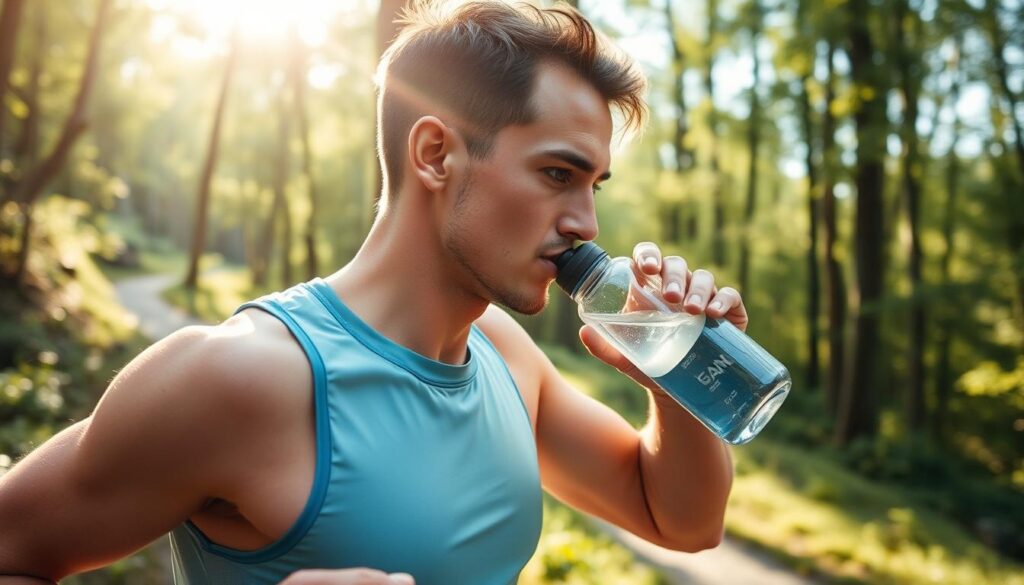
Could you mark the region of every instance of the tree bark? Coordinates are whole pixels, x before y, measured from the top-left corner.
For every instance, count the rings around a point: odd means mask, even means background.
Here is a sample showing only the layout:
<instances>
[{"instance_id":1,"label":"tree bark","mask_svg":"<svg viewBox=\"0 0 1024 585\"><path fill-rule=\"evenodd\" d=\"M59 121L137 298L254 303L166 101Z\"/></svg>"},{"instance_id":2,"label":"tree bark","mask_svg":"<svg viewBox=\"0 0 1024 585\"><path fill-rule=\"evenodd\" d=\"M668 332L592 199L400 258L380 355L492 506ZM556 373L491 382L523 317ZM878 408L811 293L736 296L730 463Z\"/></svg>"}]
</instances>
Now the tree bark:
<instances>
[{"instance_id":1,"label":"tree bark","mask_svg":"<svg viewBox=\"0 0 1024 585\"><path fill-rule=\"evenodd\" d=\"M885 100L886 88L882 73L875 63L875 48L868 26L872 11L867 0L852 0L847 4L849 51L852 80L856 87L859 98L854 115L858 140L855 179L857 195L854 243L858 293L854 325L852 353L845 372L836 436L837 442L843 446L855 438L874 435L877 427L877 402L874 373L878 364L876 350L879 342L877 306L882 294L883 254L883 219L882 214L884 178L883 157L885 152L886 120Z\"/></svg>"},{"instance_id":2,"label":"tree bark","mask_svg":"<svg viewBox=\"0 0 1024 585\"><path fill-rule=\"evenodd\" d=\"M708 103L709 149L709 164L712 180L713 229L711 236L712 262L718 266L725 266L725 244L724 229L725 219L723 195L723 184L720 167L718 137L718 115L714 102L714 82L713 75L715 62L716 38L718 27L718 15L717 0L707 0L706 8L708 23L705 47L706 59L706 66L704 74L704 83L706 90Z\"/></svg>"},{"instance_id":3,"label":"tree bark","mask_svg":"<svg viewBox=\"0 0 1024 585\"><path fill-rule=\"evenodd\" d=\"M751 88L751 104L747 132L748 152L750 157L747 178L747 188L743 232L740 248L739 275L740 291L749 291L750 253L752 234L752 227L756 206L758 174L758 161L760 142L760 118L761 114L759 90L760 80L760 61L757 50L757 46L761 33L763 15L760 0L753 0L752 4L753 18L751 32L753 67L753 80Z\"/></svg>"},{"instance_id":4,"label":"tree bark","mask_svg":"<svg viewBox=\"0 0 1024 585\"><path fill-rule=\"evenodd\" d=\"M13 67L20 27L20 23L25 1L21 0L5 0L0 11L0 159L4 151L7 112L5 101L11 71Z\"/></svg>"},{"instance_id":5,"label":"tree bark","mask_svg":"<svg viewBox=\"0 0 1024 585\"><path fill-rule=\"evenodd\" d=\"M923 176L924 162L920 154L919 141L916 128L918 116L918 99L921 83L920 64L917 46L920 41L920 17L909 5L908 0L899 0L895 7L896 49L899 75L904 102L901 130L903 149L901 177L903 199L908 223L909 239L906 252L908 260L907 268L911 289L911 295L907 360L908 369L905 402L905 419L908 431L916 432L922 430L925 422L924 381L925 307L921 297L922 283L922 252L920 242L919 210L920 206L920 177Z\"/></svg>"},{"instance_id":6,"label":"tree bark","mask_svg":"<svg viewBox=\"0 0 1024 585\"><path fill-rule=\"evenodd\" d=\"M949 68L952 72L953 78L950 89L950 102L954 117L952 133L952 141L946 157L945 188L947 194L945 205L942 230L945 243L945 248L941 261L941 281L943 290L947 290L951 282L950 266L955 250L955 223L957 215L957 202L959 191L959 181L960 165L956 150L958 139L962 129L962 123L956 109L959 99L962 81L962 72L960 66L960 56L962 44L962 36L956 35L954 60ZM948 413L948 404L952 389L953 374L950 361L950 355L953 333L954 315L947 303L943 303L939 312L937 363L935 381L935 396L936 402L931 424L933 437L941 443L945 442L945 426Z\"/></svg>"},{"instance_id":7,"label":"tree bark","mask_svg":"<svg viewBox=\"0 0 1024 585\"><path fill-rule=\"evenodd\" d=\"M33 221L31 216L37 199L43 190L63 166L72 147L87 128L87 106L97 72L100 46L109 16L111 1L101 0L98 6L96 20L89 38L83 72L72 108L53 149L41 163L24 177L23 181L14 187L15 199L20 203L24 220L23 225L22 244L19 249L14 276L15 283L22 283L30 254L31 242L29 235Z\"/></svg>"},{"instance_id":8,"label":"tree bark","mask_svg":"<svg viewBox=\"0 0 1024 585\"><path fill-rule=\"evenodd\" d=\"M195 290L197 286L200 259L205 246L211 183L218 159L222 124L228 96L237 60L239 37L237 29L232 32L229 50L217 100L213 123L207 149L207 154L200 179L191 247L189 266L184 285L188 290Z\"/></svg>"},{"instance_id":9,"label":"tree bark","mask_svg":"<svg viewBox=\"0 0 1024 585\"><path fill-rule=\"evenodd\" d=\"M694 161L693 151L686 146L686 138L689 130L688 121L688 108L686 100L684 78L686 63L686 56L677 36L676 21L670 0L666 0L663 8L671 51L671 68L673 81L671 98L676 110L672 144L674 157L673 163L675 173L681 176L692 169ZM662 204L661 215L665 223L664 236L668 241L678 244L684 242L684 224L686 241L693 241L696 237L696 211L687 201L667 201Z\"/></svg>"},{"instance_id":10,"label":"tree bark","mask_svg":"<svg viewBox=\"0 0 1024 585\"><path fill-rule=\"evenodd\" d=\"M818 348L819 344L819 329L817 325L820 311L820 282L818 256L819 188L820 190L815 162L814 132L812 116L812 107L806 86L810 81L810 75L805 75L801 81L801 115L807 149L805 164L808 177L808 200L809 242L807 262L808 272L808 306L807 310L808 336L808 352L807 385L810 389L818 387L820 375L819 371L820 361Z\"/></svg>"},{"instance_id":11,"label":"tree bark","mask_svg":"<svg viewBox=\"0 0 1024 585\"><path fill-rule=\"evenodd\" d=\"M846 323L846 291L842 270L837 258L836 246L838 239L836 216L836 199L834 191L835 178L838 166L834 139L835 123L831 108L835 98L834 45L830 39L827 49L827 75L825 91L825 104L822 120L822 212L825 271L825 290L827 301L829 359L826 386L825 406L831 420L836 420L845 362L845 351L844 334Z\"/></svg>"},{"instance_id":12,"label":"tree bark","mask_svg":"<svg viewBox=\"0 0 1024 585\"><path fill-rule=\"evenodd\" d=\"M1024 186L1024 137L1017 115L1017 96L1009 85L1009 75L1007 63L1004 55L1006 39L1000 23L998 0L987 0L985 6L985 23L992 46L993 61L1000 88L1009 106L1008 118L1014 131L1014 150L1017 158L1016 189L1006 189L1006 204L1007 238L1009 247L1018 268L1024 264L1024 203L1021 202L1020 191ZM1017 292L1015 302L1015 311L1020 329L1024 332L1024 270L1018 269L1016 273Z\"/></svg>"}]
</instances>

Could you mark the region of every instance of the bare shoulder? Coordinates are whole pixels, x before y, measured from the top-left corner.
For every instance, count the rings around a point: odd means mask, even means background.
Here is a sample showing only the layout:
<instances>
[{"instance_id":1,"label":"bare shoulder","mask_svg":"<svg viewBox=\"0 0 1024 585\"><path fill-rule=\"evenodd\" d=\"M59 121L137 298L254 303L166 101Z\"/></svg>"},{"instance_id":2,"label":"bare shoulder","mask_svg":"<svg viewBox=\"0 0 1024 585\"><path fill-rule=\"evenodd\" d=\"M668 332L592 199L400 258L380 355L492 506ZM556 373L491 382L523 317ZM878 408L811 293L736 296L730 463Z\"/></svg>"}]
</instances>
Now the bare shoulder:
<instances>
[{"instance_id":1,"label":"bare shoulder","mask_svg":"<svg viewBox=\"0 0 1024 585\"><path fill-rule=\"evenodd\" d=\"M271 316L252 309L237 315L217 326L187 327L156 343L129 363L111 384L90 418L84 443L101 447L107 453L128 436L139 437L139 455L168 463L185 456L198 474L204 472L199 456L214 469L230 470L226 462L237 460L239 449L252 444L248 439L302 420L309 408L312 375L301 349L284 326ZM217 478L208 477L211 486L222 484Z\"/></svg>"}]
</instances>

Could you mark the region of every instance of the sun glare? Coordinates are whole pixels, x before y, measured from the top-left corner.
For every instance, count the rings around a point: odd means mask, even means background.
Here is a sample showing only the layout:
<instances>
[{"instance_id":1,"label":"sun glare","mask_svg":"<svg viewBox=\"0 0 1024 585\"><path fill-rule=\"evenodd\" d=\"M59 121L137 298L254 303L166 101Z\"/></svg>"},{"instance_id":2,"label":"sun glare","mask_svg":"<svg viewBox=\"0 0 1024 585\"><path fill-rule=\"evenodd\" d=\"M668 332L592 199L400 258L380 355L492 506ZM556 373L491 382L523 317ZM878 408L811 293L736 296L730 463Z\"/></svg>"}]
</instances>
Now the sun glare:
<instances>
[{"instance_id":1,"label":"sun glare","mask_svg":"<svg viewBox=\"0 0 1024 585\"><path fill-rule=\"evenodd\" d=\"M226 38L236 25L240 34L247 38L271 43L284 42L287 38L290 28L294 26L305 43L310 46L322 45L327 37L329 24L341 13L356 10L363 0L266 0L147 0L150 7L158 11L172 9L178 13L191 15L202 25L209 36L216 38Z\"/></svg>"}]
</instances>

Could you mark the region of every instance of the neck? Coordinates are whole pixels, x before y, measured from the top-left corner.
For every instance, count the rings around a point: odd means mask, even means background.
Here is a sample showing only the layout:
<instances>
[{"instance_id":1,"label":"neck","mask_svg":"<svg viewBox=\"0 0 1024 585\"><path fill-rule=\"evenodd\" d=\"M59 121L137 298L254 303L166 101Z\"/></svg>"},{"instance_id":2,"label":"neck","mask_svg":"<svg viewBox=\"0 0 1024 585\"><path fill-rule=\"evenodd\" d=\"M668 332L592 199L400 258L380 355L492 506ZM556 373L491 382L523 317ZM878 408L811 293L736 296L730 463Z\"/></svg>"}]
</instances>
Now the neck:
<instances>
[{"instance_id":1,"label":"neck","mask_svg":"<svg viewBox=\"0 0 1024 585\"><path fill-rule=\"evenodd\" d=\"M351 262L325 280L356 315L385 337L429 358L448 363L460 364L465 362L467 340L472 322L482 315L490 303L460 282L451 260L445 252L434 221L434 214L427 204L431 199L404 192L398 203L381 212L361 248Z\"/></svg>"}]
</instances>

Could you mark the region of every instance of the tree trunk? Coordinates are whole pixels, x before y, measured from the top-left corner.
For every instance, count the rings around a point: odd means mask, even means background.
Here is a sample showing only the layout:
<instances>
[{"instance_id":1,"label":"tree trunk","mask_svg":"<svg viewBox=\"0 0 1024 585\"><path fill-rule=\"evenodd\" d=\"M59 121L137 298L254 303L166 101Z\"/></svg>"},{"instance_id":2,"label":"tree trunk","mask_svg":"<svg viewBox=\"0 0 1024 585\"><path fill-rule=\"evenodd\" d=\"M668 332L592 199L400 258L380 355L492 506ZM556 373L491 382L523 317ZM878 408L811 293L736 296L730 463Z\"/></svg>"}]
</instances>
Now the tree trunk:
<instances>
[{"instance_id":1,"label":"tree trunk","mask_svg":"<svg viewBox=\"0 0 1024 585\"><path fill-rule=\"evenodd\" d=\"M952 133L952 142L946 157L947 161L945 177L946 198L942 230L945 243L945 248L941 261L941 281L943 290L947 290L951 282L950 268L951 260L955 252L955 223L957 215L957 203L959 187L959 161L956 152L957 143L962 129L962 123L956 109L959 99L963 76L960 65L962 38L959 34L956 38L954 61L951 67L953 78L950 90L951 107L954 117ZM953 374L950 361L950 353L955 313L949 309L948 303L941 303L939 313L938 352L935 380L935 408L931 427L933 436L940 444L945 442L945 425L948 412L948 403L952 390Z\"/></svg>"},{"instance_id":2,"label":"tree trunk","mask_svg":"<svg viewBox=\"0 0 1024 585\"><path fill-rule=\"evenodd\" d=\"M680 177L692 169L694 162L694 152L686 146L686 138L689 130L684 78L686 63L686 57L678 38L675 18L670 0L666 0L664 7L666 26L671 48L671 68L673 79L672 102L676 108L673 140L674 170ZM684 241L684 222L686 241L694 241L696 237L696 212L687 195L683 202L675 201L666 203L663 208L666 224L665 236L668 241L679 244Z\"/></svg>"},{"instance_id":3,"label":"tree trunk","mask_svg":"<svg viewBox=\"0 0 1024 585\"><path fill-rule=\"evenodd\" d=\"M923 258L920 242L919 212L920 204L920 178L923 174L924 161L920 155L919 140L916 128L918 116L918 98L921 82L919 55L916 48L920 40L920 17L908 4L907 0L900 0L896 6L896 48L901 89L904 100L904 107L901 131L903 144L902 185L903 198L907 216L909 235L907 254L908 260L907 270L911 286L911 295L908 352L908 368L905 407L905 417L908 430L914 432L922 430L925 420L924 381L925 307L921 297L922 281L921 267ZM913 37L908 39L908 31Z\"/></svg>"},{"instance_id":4,"label":"tree trunk","mask_svg":"<svg viewBox=\"0 0 1024 585\"><path fill-rule=\"evenodd\" d=\"M25 2L24 0L5 0L0 11L0 158L3 158L7 114L5 97L9 82L10 73L13 68L18 36L20 31L20 22Z\"/></svg>"},{"instance_id":5,"label":"tree trunk","mask_svg":"<svg viewBox=\"0 0 1024 585\"><path fill-rule=\"evenodd\" d=\"M227 99L236 65L238 49L238 33L237 29L232 32L229 50L223 75L221 81L204 167L200 178L191 246L189 266L184 285L189 291L197 288L199 264L205 245L211 182L219 154L220 136Z\"/></svg>"},{"instance_id":6,"label":"tree trunk","mask_svg":"<svg viewBox=\"0 0 1024 585\"><path fill-rule=\"evenodd\" d=\"M16 200L21 203L24 215L24 230L30 231L32 223L31 215L38 197L46 186L62 168L72 147L87 128L87 105L95 80L98 64L99 50L110 12L111 0L101 0L98 6L96 20L90 35L82 75L72 109L65 122L59 137L53 149L40 165L25 175L23 181L14 188ZM23 233L23 245L20 247L14 275L16 283L21 283L25 273L32 241Z\"/></svg>"},{"instance_id":7,"label":"tree trunk","mask_svg":"<svg viewBox=\"0 0 1024 585\"><path fill-rule=\"evenodd\" d=\"M837 443L844 445L855 438L874 435L877 425L877 404L875 382L872 375L877 367L878 323L878 302L882 294L883 254L883 220L882 213L884 177L883 157L885 152L886 124L885 96L886 88L882 70L874 63L875 49L868 25L872 10L867 0L850 0L848 18L849 57L853 84L858 88L859 102L856 106L857 160L855 175L857 197L854 242L858 296L854 325L852 353L845 374L836 434Z\"/></svg>"},{"instance_id":8,"label":"tree trunk","mask_svg":"<svg viewBox=\"0 0 1024 585\"><path fill-rule=\"evenodd\" d=\"M25 101L28 112L13 150L14 158L18 167L23 168L29 168L37 164L38 152L40 112L39 100L40 96L40 83L43 67L43 59L48 42L47 21L42 4L36 4L32 15L34 47L25 97Z\"/></svg>"},{"instance_id":9,"label":"tree trunk","mask_svg":"<svg viewBox=\"0 0 1024 585\"><path fill-rule=\"evenodd\" d=\"M820 311L820 282L818 256L819 188L815 158L815 144L811 102L806 88L810 81L810 75L805 73L801 81L801 91L800 95L802 124L807 148L805 163L808 180L808 197L809 243L807 262L808 270L808 307L807 311L808 337L808 354L807 387L813 389L819 387L819 337L818 318Z\"/></svg>"},{"instance_id":10,"label":"tree trunk","mask_svg":"<svg viewBox=\"0 0 1024 585\"><path fill-rule=\"evenodd\" d=\"M739 275L739 285L742 292L749 292L750 250L753 230L752 226L755 212L758 176L758 161L760 142L760 98L759 94L760 78L760 60L758 55L757 46L761 34L762 22L762 8L759 0L754 0L752 4L753 16L751 33L753 68L753 80L751 88L751 102L747 136L749 161L743 231L740 248Z\"/></svg>"},{"instance_id":11,"label":"tree trunk","mask_svg":"<svg viewBox=\"0 0 1024 585\"><path fill-rule=\"evenodd\" d=\"M280 240L281 276L283 288L291 287L291 268L290 255L292 239L290 208L287 198L287 187L290 163L290 118L288 114L287 99L286 94L288 90L287 85L282 88L278 98L278 137L277 141L278 149L275 159L273 184L274 198L273 210L268 224L271 230L276 223L279 227Z\"/></svg>"},{"instance_id":12,"label":"tree trunk","mask_svg":"<svg viewBox=\"0 0 1024 585\"><path fill-rule=\"evenodd\" d=\"M309 203L309 213L305 227L304 238L306 257L306 279L313 279L318 273L318 262L316 244L318 205L318 199L313 167L306 100L306 88L307 52L293 26L290 36L293 51L291 68L292 72L294 108L299 127L298 131L302 149L302 168L307 181L307 188Z\"/></svg>"},{"instance_id":13,"label":"tree trunk","mask_svg":"<svg viewBox=\"0 0 1024 585\"><path fill-rule=\"evenodd\" d=\"M998 0L987 0L985 6L985 22L991 43L995 71L1000 87L1009 107L1008 118L1014 131L1014 150L1017 158L1016 189L1007 189L1005 194L1007 207L1006 214L1008 243L1017 268L1016 273L1017 293L1015 303L1015 311L1020 329L1024 332L1024 269L1020 269L1024 264L1024 205L1020 197L1020 188L1024 187L1024 137L1017 115L1017 96L1009 85L1009 75L1007 63L1004 55L1006 40L1000 23Z\"/></svg>"},{"instance_id":14,"label":"tree trunk","mask_svg":"<svg viewBox=\"0 0 1024 585\"><path fill-rule=\"evenodd\" d=\"M706 64L704 79L708 102L708 110L707 117L709 129L709 165L712 181L713 229L711 235L711 250L713 263L718 266L725 266L724 210L723 189L718 148L718 116L714 101L714 82L713 77L716 45L715 41L718 27L717 0L707 0L706 6L708 22L706 44L705 42Z\"/></svg>"},{"instance_id":15,"label":"tree trunk","mask_svg":"<svg viewBox=\"0 0 1024 585\"><path fill-rule=\"evenodd\" d=\"M834 44L829 40L827 51L827 75L825 91L825 104L822 120L822 217L824 234L825 290L827 300L829 361L826 384L825 406L831 420L836 420L845 362L844 334L846 322L846 290L841 267L837 259L836 245L838 240L834 186L838 165L834 142L835 122L831 109L835 99Z\"/></svg>"}]
</instances>

